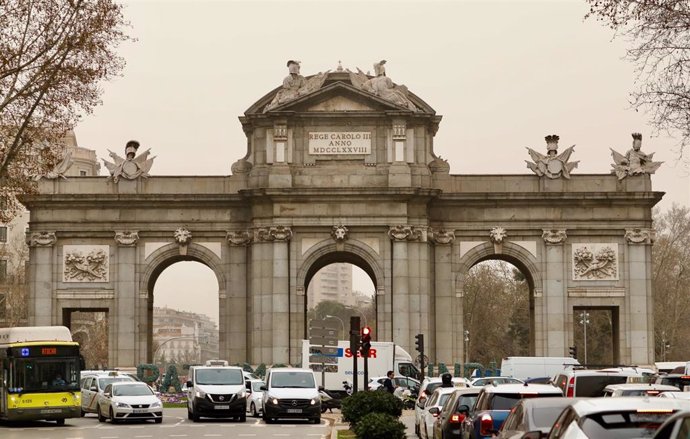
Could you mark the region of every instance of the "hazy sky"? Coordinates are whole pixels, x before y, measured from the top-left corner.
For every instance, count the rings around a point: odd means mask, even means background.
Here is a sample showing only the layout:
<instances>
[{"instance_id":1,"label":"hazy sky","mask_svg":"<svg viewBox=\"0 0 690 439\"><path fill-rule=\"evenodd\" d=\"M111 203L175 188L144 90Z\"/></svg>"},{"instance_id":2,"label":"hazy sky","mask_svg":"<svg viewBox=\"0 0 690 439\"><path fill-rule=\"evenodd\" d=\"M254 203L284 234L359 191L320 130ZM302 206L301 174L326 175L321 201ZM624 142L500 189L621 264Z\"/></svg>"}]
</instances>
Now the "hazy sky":
<instances>
[{"instance_id":1,"label":"hazy sky","mask_svg":"<svg viewBox=\"0 0 690 439\"><path fill-rule=\"evenodd\" d=\"M583 19L588 7L583 0L442 2L428 1L304 1L126 1L125 14L138 41L122 46L121 53L127 61L123 77L103 85L103 104L76 128L79 146L95 149L100 157L107 157L107 148L123 155L125 141L137 139L156 156L151 175L229 175L231 164L246 154L246 138L237 117L268 92L282 83L288 59L301 60L301 73L306 76L337 67L373 71L372 63L386 58L386 74L396 83L405 85L443 116L435 142L435 152L449 161L452 174L531 174L526 165L528 146L545 153L544 135L559 134L561 150L576 144L571 160L581 161L573 174L609 173L612 161L609 148L625 153L631 146L631 132L643 132L643 152L656 152L655 159L665 162L652 179L655 190L667 192L660 206L666 210L673 202L690 206L689 166L676 163L675 139L653 137L645 114L629 109L628 98L635 81L633 65L623 59L627 43L612 39L612 32L597 22ZM176 264L164 272L156 286L156 306L167 305L217 314L217 285L211 271L197 263ZM208 301L190 301L186 291L207 290Z\"/></svg>"}]
</instances>

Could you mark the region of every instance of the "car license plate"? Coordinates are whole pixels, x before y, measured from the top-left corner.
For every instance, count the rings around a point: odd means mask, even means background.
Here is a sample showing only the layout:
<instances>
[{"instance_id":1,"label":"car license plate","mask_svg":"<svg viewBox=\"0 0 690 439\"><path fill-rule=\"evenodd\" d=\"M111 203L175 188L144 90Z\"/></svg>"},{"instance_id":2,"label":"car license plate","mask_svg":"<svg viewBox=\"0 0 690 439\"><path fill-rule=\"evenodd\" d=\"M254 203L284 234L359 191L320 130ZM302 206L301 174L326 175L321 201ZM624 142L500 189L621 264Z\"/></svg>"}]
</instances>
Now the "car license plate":
<instances>
[{"instance_id":1,"label":"car license plate","mask_svg":"<svg viewBox=\"0 0 690 439\"><path fill-rule=\"evenodd\" d=\"M219 410L227 410L231 407L228 405L216 405L215 404L214 409Z\"/></svg>"},{"instance_id":2,"label":"car license plate","mask_svg":"<svg viewBox=\"0 0 690 439\"><path fill-rule=\"evenodd\" d=\"M60 409L43 409L39 412L45 414L55 414L60 413L63 411Z\"/></svg>"},{"instance_id":3,"label":"car license plate","mask_svg":"<svg viewBox=\"0 0 690 439\"><path fill-rule=\"evenodd\" d=\"M145 409L133 409L133 413L145 413L148 411Z\"/></svg>"},{"instance_id":4,"label":"car license plate","mask_svg":"<svg viewBox=\"0 0 690 439\"><path fill-rule=\"evenodd\" d=\"M287 409L287 413L302 413L302 409Z\"/></svg>"}]
</instances>

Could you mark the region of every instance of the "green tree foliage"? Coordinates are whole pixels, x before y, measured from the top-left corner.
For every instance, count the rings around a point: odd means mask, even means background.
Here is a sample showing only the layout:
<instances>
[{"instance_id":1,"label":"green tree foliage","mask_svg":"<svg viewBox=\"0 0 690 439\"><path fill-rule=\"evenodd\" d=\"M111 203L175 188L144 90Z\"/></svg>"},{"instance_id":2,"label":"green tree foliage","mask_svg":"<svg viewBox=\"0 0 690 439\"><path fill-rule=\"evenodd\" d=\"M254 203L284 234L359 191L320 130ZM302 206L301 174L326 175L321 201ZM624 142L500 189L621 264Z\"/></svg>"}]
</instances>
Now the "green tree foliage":
<instances>
[{"instance_id":1,"label":"green tree foliage","mask_svg":"<svg viewBox=\"0 0 690 439\"><path fill-rule=\"evenodd\" d=\"M690 207L674 205L666 213L654 211L654 228L656 232L656 239L652 248L653 264L652 284L654 296L654 321L656 348L656 359L662 362L665 353L665 361L684 361L690 357Z\"/></svg>"},{"instance_id":2,"label":"green tree foliage","mask_svg":"<svg viewBox=\"0 0 690 439\"><path fill-rule=\"evenodd\" d=\"M680 134L681 155L690 142L690 81L688 81L688 72L690 68L690 3L686 0L587 0L590 6L590 11L586 16L601 21L612 29L616 35L625 38L630 44L626 57L634 63L637 74L636 89L631 94L631 102L634 108L647 110L651 115L653 125L660 131Z\"/></svg>"},{"instance_id":3,"label":"green tree foliage","mask_svg":"<svg viewBox=\"0 0 690 439\"><path fill-rule=\"evenodd\" d=\"M160 372L158 368L155 364L141 364L137 366L137 376L141 381L151 384L157 381L160 375Z\"/></svg>"},{"instance_id":4,"label":"green tree foliage","mask_svg":"<svg viewBox=\"0 0 690 439\"><path fill-rule=\"evenodd\" d=\"M365 415L372 413L379 413L388 415L398 419L402 414L403 404L401 400L390 393L385 391L369 391L371 392L360 391L347 398L342 401L342 408L343 420L350 423L351 427L356 426Z\"/></svg>"},{"instance_id":5,"label":"green tree foliage","mask_svg":"<svg viewBox=\"0 0 690 439\"><path fill-rule=\"evenodd\" d=\"M390 415L382 413L370 413L362 417L360 421L355 425L353 429L358 439L406 439L406 426L396 418Z\"/></svg>"},{"instance_id":6,"label":"green tree foliage","mask_svg":"<svg viewBox=\"0 0 690 439\"><path fill-rule=\"evenodd\" d=\"M177 368L175 364L169 364L165 376L163 380L162 387L164 392L168 392L172 387L176 393L181 391L181 384L179 379L178 372Z\"/></svg>"},{"instance_id":7,"label":"green tree foliage","mask_svg":"<svg viewBox=\"0 0 690 439\"><path fill-rule=\"evenodd\" d=\"M29 178L34 175L43 175L62 159L64 147L62 140L66 132L74 127L82 114L90 114L99 103L102 90L98 84L121 73L125 61L115 53L118 45L130 38L123 33L128 24L123 18L122 7L111 0L73 0L65 1L43 0L1 0L0 5L0 200L3 207L0 211L0 221L8 222L20 208L16 197L35 191L35 183Z\"/></svg>"},{"instance_id":8,"label":"green tree foliage","mask_svg":"<svg viewBox=\"0 0 690 439\"><path fill-rule=\"evenodd\" d=\"M254 373L255 373L255 375L262 379L264 379L266 375L266 365L263 363L262 363L258 365Z\"/></svg>"},{"instance_id":9,"label":"green tree foliage","mask_svg":"<svg viewBox=\"0 0 690 439\"><path fill-rule=\"evenodd\" d=\"M321 319L330 320L325 316L333 316L337 318L330 318L334 321L337 328L342 331L344 328L344 338L347 338L347 332L349 331L350 319L351 316L360 317L360 322L361 326L367 324L372 328L373 338L376 339L376 314L374 305L355 308L346 306L336 301L325 300L320 302L308 310L307 315L308 321L314 319ZM342 325L338 320L342 321Z\"/></svg>"}]
</instances>

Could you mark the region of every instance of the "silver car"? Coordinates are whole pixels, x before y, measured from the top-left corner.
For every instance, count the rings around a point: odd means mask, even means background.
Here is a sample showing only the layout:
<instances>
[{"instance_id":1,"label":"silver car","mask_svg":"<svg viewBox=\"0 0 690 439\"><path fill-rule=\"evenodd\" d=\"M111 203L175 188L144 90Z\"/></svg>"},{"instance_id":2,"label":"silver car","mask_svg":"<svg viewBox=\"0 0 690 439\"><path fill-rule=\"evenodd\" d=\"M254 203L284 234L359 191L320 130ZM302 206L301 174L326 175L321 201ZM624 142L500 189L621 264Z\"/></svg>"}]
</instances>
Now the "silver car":
<instances>
[{"instance_id":1,"label":"silver car","mask_svg":"<svg viewBox=\"0 0 690 439\"><path fill-rule=\"evenodd\" d=\"M163 419L163 404L148 385L142 382L118 382L107 385L103 393L98 398L97 412L99 422L104 422L108 419L113 423L129 420L153 420L157 423L161 423Z\"/></svg>"},{"instance_id":2,"label":"silver car","mask_svg":"<svg viewBox=\"0 0 690 439\"><path fill-rule=\"evenodd\" d=\"M118 372L107 372L84 376L81 381L81 393L82 397L81 404L81 413L83 417L87 413L97 413L98 396L102 394L107 385L116 382L136 382L133 378L127 375L116 373Z\"/></svg>"},{"instance_id":3,"label":"silver car","mask_svg":"<svg viewBox=\"0 0 690 439\"><path fill-rule=\"evenodd\" d=\"M247 398L247 411L254 417L259 417L263 412L263 405L262 401L263 397L263 390L261 390L261 387L266 385L264 381L256 379L252 380L245 381L248 395Z\"/></svg>"}]
</instances>

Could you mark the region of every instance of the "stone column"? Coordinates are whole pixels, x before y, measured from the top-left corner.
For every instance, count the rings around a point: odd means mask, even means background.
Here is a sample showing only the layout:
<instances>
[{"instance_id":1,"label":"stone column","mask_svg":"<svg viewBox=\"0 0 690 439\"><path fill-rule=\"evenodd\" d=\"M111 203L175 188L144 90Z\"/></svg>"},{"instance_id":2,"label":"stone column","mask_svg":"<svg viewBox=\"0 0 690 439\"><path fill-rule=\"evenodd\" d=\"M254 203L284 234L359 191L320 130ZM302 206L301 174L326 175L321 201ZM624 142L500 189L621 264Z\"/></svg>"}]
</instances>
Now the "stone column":
<instances>
[{"instance_id":1,"label":"stone column","mask_svg":"<svg viewBox=\"0 0 690 439\"><path fill-rule=\"evenodd\" d=\"M651 229L635 229L626 229L625 236L627 243L627 274L626 285L629 315L630 364L651 364L654 360L653 309L653 301L651 291L652 287L651 283L652 275L651 248L655 238L655 232Z\"/></svg>"},{"instance_id":2,"label":"stone column","mask_svg":"<svg viewBox=\"0 0 690 439\"><path fill-rule=\"evenodd\" d=\"M434 284L433 307L430 313L431 319L429 323L435 336L435 348L430 356L431 361L437 364L442 361L451 364L464 358L464 347L461 342L462 349L456 359L453 355L454 324L462 328L464 324L463 312L453 315L454 289L452 274L452 244L455 238L454 232L440 229L432 231L431 239L434 244Z\"/></svg>"},{"instance_id":3,"label":"stone column","mask_svg":"<svg viewBox=\"0 0 690 439\"><path fill-rule=\"evenodd\" d=\"M138 327L136 319L137 312L145 312L148 305L147 298L142 299L138 297L135 279L136 255L136 245L139 238L137 232L116 232L115 237L117 248L117 255L116 278L112 282L115 288L115 306L117 314L116 331L116 339L114 345L116 357L111 358L110 362L117 367L131 367L136 365L136 361L140 357L137 353ZM109 315L109 321L114 317Z\"/></svg>"},{"instance_id":4,"label":"stone column","mask_svg":"<svg viewBox=\"0 0 690 439\"><path fill-rule=\"evenodd\" d=\"M567 235L565 229L555 229L553 230L544 230L542 235L545 245L545 272L542 289L543 293L542 302L544 320L540 326L535 326L535 336L536 344L540 345L539 340L543 340L544 350L535 352L539 356L567 356L566 347L573 328L566 328L567 318L567 267L565 251L565 242ZM535 312L539 304L535 299Z\"/></svg>"},{"instance_id":5,"label":"stone column","mask_svg":"<svg viewBox=\"0 0 690 439\"><path fill-rule=\"evenodd\" d=\"M408 350L412 349L411 337L410 316L411 312L410 307L409 273L408 258L408 241L413 241L419 239L421 232L412 226L400 225L390 228L388 233L390 238L393 242L392 257L392 287L391 296L392 308L391 323L393 331L393 342Z\"/></svg>"},{"instance_id":6,"label":"stone column","mask_svg":"<svg viewBox=\"0 0 690 439\"><path fill-rule=\"evenodd\" d=\"M225 307L221 310L220 317L225 322L226 334L220 334L220 357L229 359L233 362L241 362L249 360L247 333L248 329L247 320L248 311L247 302L247 253L254 237L247 231L233 231L227 233L227 240L229 245L228 268L229 278L227 278Z\"/></svg>"},{"instance_id":7,"label":"stone column","mask_svg":"<svg viewBox=\"0 0 690 439\"><path fill-rule=\"evenodd\" d=\"M265 301L264 304L270 302L271 335L271 348L272 363L289 363L290 320L289 315L289 242L293 234L289 227L276 226L259 230L259 240L272 242L272 281L270 301ZM262 313L266 315L266 309Z\"/></svg>"},{"instance_id":8,"label":"stone column","mask_svg":"<svg viewBox=\"0 0 690 439\"><path fill-rule=\"evenodd\" d=\"M28 284L29 289L28 306L29 326L47 326L63 323L53 321L53 315L54 305L53 301L54 281L53 276L55 268L63 265L54 261L55 254L56 232L36 232L30 234L27 240L30 250Z\"/></svg>"},{"instance_id":9,"label":"stone column","mask_svg":"<svg viewBox=\"0 0 690 439\"><path fill-rule=\"evenodd\" d=\"M271 279L271 257L269 253L272 243L262 239L265 229L254 229L254 242L251 248L251 284L248 299L248 337L250 360L252 364L264 363L268 365L272 363L272 353L270 348L272 341L271 334L272 326L270 301L272 284Z\"/></svg>"}]
</instances>

